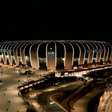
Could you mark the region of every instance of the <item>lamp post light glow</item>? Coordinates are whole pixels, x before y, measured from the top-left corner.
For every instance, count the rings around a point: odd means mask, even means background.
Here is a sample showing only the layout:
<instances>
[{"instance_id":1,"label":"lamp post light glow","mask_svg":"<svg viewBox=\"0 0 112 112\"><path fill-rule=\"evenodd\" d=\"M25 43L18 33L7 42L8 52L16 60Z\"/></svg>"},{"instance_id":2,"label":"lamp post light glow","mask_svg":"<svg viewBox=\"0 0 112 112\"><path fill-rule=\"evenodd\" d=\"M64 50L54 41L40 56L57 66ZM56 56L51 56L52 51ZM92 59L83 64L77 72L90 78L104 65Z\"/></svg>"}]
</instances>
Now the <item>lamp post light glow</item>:
<instances>
[{"instance_id":1,"label":"lamp post light glow","mask_svg":"<svg viewBox=\"0 0 112 112\"><path fill-rule=\"evenodd\" d=\"M0 56L2 58L3 58L3 54L1 55Z\"/></svg>"},{"instance_id":2,"label":"lamp post light glow","mask_svg":"<svg viewBox=\"0 0 112 112\"><path fill-rule=\"evenodd\" d=\"M6 55L7 59L9 56L10 55Z\"/></svg>"},{"instance_id":3,"label":"lamp post light glow","mask_svg":"<svg viewBox=\"0 0 112 112\"><path fill-rule=\"evenodd\" d=\"M63 61L65 61L65 58L62 58Z\"/></svg>"}]
</instances>

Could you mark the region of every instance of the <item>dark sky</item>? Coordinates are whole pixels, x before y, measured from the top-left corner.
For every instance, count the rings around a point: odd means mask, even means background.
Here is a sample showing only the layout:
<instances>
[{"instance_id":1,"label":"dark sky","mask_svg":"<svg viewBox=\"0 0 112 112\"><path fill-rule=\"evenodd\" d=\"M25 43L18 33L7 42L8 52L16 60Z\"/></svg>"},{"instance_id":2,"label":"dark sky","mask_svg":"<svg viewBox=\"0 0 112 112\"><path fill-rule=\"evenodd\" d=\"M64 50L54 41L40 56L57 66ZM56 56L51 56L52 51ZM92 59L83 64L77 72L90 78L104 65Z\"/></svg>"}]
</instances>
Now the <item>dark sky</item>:
<instances>
[{"instance_id":1,"label":"dark sky","mask_svg":"<svg viewBox=\"0 0 112 112\"><path fill-rule=\"evenodd\" d=\"M56 39L65 39L70 40L68 39L77 40L97 40L112 41L112 31L108 30L104 30L109 28L106 27L101 24L97 25L93 22L90 23L89 21L88 23L85 21L81 21L79 17L79 21L75 19L70 16L57 16L59 17L53 16L21 16L17 15L16 17L12 16L12 17L10 16L6 23L3 25L4 29L1 35L1 40L21 40L25 39L28 40L32 40L51 39L49 40ZM101 29L104 27L106 29ZM70 18L67 18L68 17Z\"/></svg>"},{"instance_id":2,"label":"dark sky","mask_svg":"<svg viewBox=\"0 0 112 112\"><path fill-rule=\"evenodd\" d=\"M34 25L24 24L26 25L22 24L20 25L18 24L8 24L7 26L7 30L2 39L3 40L25 40L23 39L30 40L39 40L43 39L41 40L47 39L45 40L49 39L52 40L56 39L58 40L62 39L67 40L65 39L70 40L97 40L112 41L112 32L94 32L90 31L92 32L82 31L73 31L73 30L70 25L63 26L59 25L54 25L54 26L50 24L44 24Z\"/></svg>"},{"instance_id":3,"label":"dark sky","mask_svg":"<svg viewBox=\"0 0 112 112\"><path fill-rule=\"evenodd\" d=\"M108 41L112 41L112 32L96 32L88 31L90 32L84 31L72 31L75 30L71 25L51 24L34 24L36 25L32 24L20 24L16 23L18 24L8 24L6 34L3 39L4 40L21 40L25 39L28 40L46 40L44 39L49 40L49 39L52 40L56 39L58 40L62 39L64 40L68 39L66 40L93 40Z\"/></svg>"},{"instance_id":4,"label":"dark sky","mask_svg":"<svg viewBox=\"0 0 112 112\"><path fill-rule=\"evenodd\" d=\"M31 40L52 39L56 39L61 40L59 39L76 40L98 40L111 41L112 35L111 28L110 31L108 25L112 26L109 22L108 24L109 19L108 17L108 21L104 20L103 21L103 17L85 15L81 15L80 5L79 7L78 4L76 8L73 3L73 9L75 9L75 11L72 10L72 8L71 3L60 3L56 2L52 3L48 3L48 1L41 3L40 0L33 0L29 2L23 1L22 0L22 4L20 1L17 1L15 6L13 2L9 1L7 9L4 13L5 16L0 16L5 18L2 19L5 20L1 29L3 30L0 36L0 40ZM48 6L50 5L51 7Z\"/></svg>"},{"instance_id":5,"label":"dark sky","mask_svg":"<svg viewBox=\"0 0 112 112\"><path fill-rule=\"evenodd\" d=\"M14 33L10 33L8 34L9 38L6 38L6 37L1 40L92 40L103 41L112 42L112 33L108 32L34 32L30 33L24 32L18 32Z\"/></svg>"}]
</instances>

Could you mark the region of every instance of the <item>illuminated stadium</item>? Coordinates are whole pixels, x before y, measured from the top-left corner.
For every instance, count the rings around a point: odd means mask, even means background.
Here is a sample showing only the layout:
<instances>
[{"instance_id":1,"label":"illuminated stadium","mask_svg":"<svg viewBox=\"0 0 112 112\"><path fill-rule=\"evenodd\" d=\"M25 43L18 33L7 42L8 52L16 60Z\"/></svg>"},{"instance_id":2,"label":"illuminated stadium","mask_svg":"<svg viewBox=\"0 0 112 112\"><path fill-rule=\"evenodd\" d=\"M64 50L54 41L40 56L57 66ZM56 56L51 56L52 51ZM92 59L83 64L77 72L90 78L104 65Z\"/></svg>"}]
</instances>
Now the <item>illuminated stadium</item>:
<instances>
[{"instance_id":1,"label":"illuminated stadium","mask_svg":"<svg viewBox=\"0 0 112 112\"><path fill-rule=\"evenodd\" d=\"M41 40L29 41L31 40L25 41L7 41L0 43L0 62L4 64L8 64L14 66L25 66L38 70L71 70L79 68L90 67L91 67L94 65L104 65L108 63L112 64L111 63L112 57L112 47L110 43L102 41L93 41L79 40L81 41L75 40L43 40L45 41Z\"/></svg>"}]
</instances>

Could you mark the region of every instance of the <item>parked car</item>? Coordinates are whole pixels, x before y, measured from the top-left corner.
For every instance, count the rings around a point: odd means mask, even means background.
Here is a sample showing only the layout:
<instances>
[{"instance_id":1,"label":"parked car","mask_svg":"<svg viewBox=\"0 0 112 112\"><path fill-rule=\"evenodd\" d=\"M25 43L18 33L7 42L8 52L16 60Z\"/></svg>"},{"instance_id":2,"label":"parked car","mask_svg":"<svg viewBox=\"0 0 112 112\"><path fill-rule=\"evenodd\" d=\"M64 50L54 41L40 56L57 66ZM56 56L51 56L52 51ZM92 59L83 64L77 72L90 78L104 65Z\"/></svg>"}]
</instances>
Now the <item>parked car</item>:
<instances>
[{"instance_id":1,"label":"parked car","mask_svg":"<svg viewBox=\"0 0 112 112\"><path fill-rule=\"evenodd\" d=\"M32 73L32 71L31 70L27 70L29 71L20 72L20 75L31 75Z\"/></svg>"},{"instance_id":2,"label":"parked car","mask_svg":"<svg viewBox=\"0 0 112 112\"><path fill-rule=\"evenodd\" d=\"M1 81L0 79L0 85L4 84L3 83L2 79Z\"/></svg>"}]
</instances>

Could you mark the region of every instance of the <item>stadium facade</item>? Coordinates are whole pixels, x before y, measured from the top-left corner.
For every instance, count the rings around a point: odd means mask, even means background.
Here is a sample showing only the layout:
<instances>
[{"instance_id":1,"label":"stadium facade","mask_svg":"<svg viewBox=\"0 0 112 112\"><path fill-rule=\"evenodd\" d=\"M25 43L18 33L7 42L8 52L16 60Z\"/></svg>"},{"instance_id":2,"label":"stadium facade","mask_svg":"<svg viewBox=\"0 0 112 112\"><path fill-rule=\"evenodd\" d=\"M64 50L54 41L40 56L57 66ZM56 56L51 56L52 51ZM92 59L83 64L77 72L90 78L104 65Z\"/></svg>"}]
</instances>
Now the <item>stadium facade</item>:
<instances>
[{"instance_id":1,"label":"stadium facade","mask_svg":"<svg viewBox=\"0 0 112 112\"><path fill-rule=\"evenodd\" d=\"M77 40L42 40L28 41L24 40L26 41L8 41L0 43L0 63L7 64L9 64L13 66L26 66L30 67L34 69L41 70L60 70L62 69L67 70L71 70L78 67L85 67L95 65L100 65L110 63L111 65L112 61L112 46L110 43L102 41L95 41Z\"/></svg>"}]
</instances>

